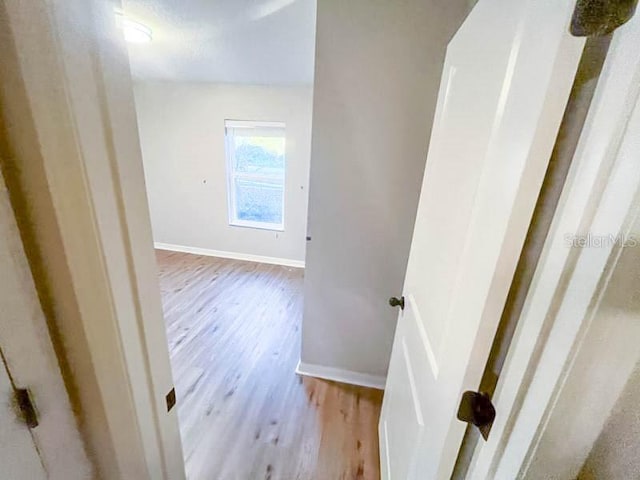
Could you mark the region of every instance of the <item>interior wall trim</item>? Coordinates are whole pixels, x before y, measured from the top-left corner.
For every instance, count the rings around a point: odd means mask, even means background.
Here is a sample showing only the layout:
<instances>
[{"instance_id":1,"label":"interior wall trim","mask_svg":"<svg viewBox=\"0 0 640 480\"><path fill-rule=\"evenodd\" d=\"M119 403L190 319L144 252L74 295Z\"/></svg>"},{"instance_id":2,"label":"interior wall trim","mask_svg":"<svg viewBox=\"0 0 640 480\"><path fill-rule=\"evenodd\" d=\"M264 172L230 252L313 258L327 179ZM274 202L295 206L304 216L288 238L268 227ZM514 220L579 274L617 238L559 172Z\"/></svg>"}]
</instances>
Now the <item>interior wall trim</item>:
<instances>
[{"instance_id":1,"label":"interior wall trim","mask_svg":"<svg viewBox=\"0 0 640 480\"><path fill-rule=\"evenodd\" d=\"M158 242L154 242L154 247L157 249L208 256L231 259L255 262L260 263L279 265L297 268L305 268L305 262L301 260L297 260L257 255L234 252L216 250L203 248L178 245Z\"/></svg>"},{"instance_id":2,"label":"interior wall trim","mask_svg":"<svg viewBox=\"0 0 640 480\"><path fill-rule=\"evenodd\" d=\"M386 382L386 376L379 376L361 373L338 368L306 363L306 362L299 361L295 371L299 375L314 377L358 386L372 388L380 390L384 390Z\"/></svg>"}]
</instances>

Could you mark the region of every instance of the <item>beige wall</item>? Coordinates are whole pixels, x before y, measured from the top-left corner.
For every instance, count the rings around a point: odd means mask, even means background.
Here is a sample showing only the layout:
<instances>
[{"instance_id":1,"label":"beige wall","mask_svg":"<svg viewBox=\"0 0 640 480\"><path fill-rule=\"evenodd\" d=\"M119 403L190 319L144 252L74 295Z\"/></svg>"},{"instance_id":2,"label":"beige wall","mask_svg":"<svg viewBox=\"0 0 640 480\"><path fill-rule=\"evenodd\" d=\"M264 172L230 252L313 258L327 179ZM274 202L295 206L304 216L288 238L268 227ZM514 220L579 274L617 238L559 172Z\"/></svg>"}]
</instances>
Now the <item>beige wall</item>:
<instances>
[{"instance_id":1,"label":"beige wall","mask_svg":"<svg viewBox=\"0 0 640 480\"><path fill-rule=\"evenodd\" d=\"M545 425L525 478L536 479L540 478L571 479L576 477L595 442L596 447L587 463L588 469L582 472L606 472L608 468L619 469L629 462L637 467L640 463L637 458L626 459L626 448L640 447L640 438L636 436L631 445L626 443L640 430L637 405L640 398L640 378L636 366L640 358L638 343L640 336L640 245L623 248L619 257L609 272L605 270L603 277L610 275L608 284L601 297L586 329L579 337L579 352L569 366L568 374L553 405L553 410ZM599 474L594 477L585 476L586 479L631 479L639 476L612 476ZM633 238L640 239L640 220L636 220L635 225L630 234ZM609 413L613 411L616 400L619 419L606 422ZM616 431L625 422L624 428Z\"/></svg>"},{"instance_id":2,"label":"beige wall","mask_svg":"<svg viewBox=\"0 0 640 480\"><path fill-rule=\"evenodd\" d=\"M311 130L312 87L276 87L158 82L140 82L135 85L136 104L147 187L155 242L227 252L272 257L302 262L305 256L305 247ZM228 225L228 212L224 128L225 119L242 120L279 121L285 123L287 136L285 202L285 228L283 233Z\"/></svg>"},{"instance_id":3,"label":"beige wall","mask_svg":"<svg viewBox=\"0 0 640 480\"><path fill-rule=\"evenodd\" d=\"M602 431L592 449L579 475L579 480L596 480L600 479L617 480L623 480L640 478L640 408L640 362L627 383Z\"/></svg>"},{"instance_id":4,"label":"beige wall","mask_svg":"<svg viewBox=\"0 0 640 480\"><path fill-rule=\"evenodd\" d=\"M303 326L302 361L307 364L341 369L380 377L386 375L397 314L387 303L389 296L401 294L446 46L468 12L468 0L437 1L433 0L381 1L361 0L318 0L316 58L308 231L312 239L307 246L307 266L305 274L305 308Z\"/></svg>"}]
</instances>

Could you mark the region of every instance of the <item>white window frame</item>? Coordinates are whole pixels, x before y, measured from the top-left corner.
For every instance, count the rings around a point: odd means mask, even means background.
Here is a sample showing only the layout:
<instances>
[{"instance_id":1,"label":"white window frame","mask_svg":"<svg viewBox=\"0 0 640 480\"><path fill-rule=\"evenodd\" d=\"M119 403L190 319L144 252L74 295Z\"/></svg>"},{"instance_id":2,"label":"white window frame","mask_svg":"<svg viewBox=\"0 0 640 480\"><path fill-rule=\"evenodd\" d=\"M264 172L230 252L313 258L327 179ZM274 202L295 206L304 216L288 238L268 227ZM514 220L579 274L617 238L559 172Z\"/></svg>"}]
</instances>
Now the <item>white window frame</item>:
<instances>
[{"instance_id":1,"label":"white window frame","mask_svg":"<svg viewBox=\"0 0 640 480\"><path fill-rule=\"evenodd\" d=\"M286 180L287 162L285 149L285 164L283 178L283 185L282 204L281 208L282 214L282 219L281 223L272 223L242 220L238 218L236 208L236 196L235 179L239 177L242 178L261 179L260 175L244 174L239 174L235 172L233 160L233 147L228 132L228 128L245 128L249 129L260 128L273 128L282 129L285 133L285 146L286 144L286 126L285 122L257 121L225 120L225 150L226 164L228 215L228 224L231 226L243 227L283 232L285 229L285 210ZM263 180L272 180L272 177L265 176Z\"/></svg>"}]
</instances>

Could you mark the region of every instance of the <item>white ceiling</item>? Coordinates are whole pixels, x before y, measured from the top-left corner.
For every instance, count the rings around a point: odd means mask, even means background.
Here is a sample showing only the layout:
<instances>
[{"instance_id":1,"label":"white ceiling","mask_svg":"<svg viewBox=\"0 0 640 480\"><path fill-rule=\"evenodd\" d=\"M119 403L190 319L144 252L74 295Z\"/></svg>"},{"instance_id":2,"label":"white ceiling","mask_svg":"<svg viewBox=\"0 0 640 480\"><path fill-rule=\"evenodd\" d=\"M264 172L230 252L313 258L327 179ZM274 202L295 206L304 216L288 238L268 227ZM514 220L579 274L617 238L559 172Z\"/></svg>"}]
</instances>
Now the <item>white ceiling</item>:
<instances>
[{"instance_id":1,"label":"white ceiling","mask_svg":"<svg viewBox=\"0 0 640 480\"><path fill-rule=\"evenodd\" d=\"M153 31L153 42L128 45L133 78L184 81L278 85L311 84L313 80L316 0L123 0L124 11L127 16L150 27Z\"/></svg>"}]
</instances>

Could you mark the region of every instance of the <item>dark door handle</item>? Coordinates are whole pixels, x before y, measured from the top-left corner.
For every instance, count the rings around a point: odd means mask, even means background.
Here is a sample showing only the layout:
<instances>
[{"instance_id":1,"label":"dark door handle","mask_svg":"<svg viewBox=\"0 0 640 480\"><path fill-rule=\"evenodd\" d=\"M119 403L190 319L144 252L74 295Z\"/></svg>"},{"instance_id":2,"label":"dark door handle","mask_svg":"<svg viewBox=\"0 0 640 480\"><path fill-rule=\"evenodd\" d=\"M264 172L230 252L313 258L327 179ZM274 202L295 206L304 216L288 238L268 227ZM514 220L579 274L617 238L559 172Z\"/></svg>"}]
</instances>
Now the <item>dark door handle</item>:
<instances>
[{"instance_id":1,"label":"dark door handle","mask_svg":"<svg viewBox=\"0 0 640 480\"><path fill-rule=\"evenodd\" d=\"M404 298L403 296L399 298L395 297L391 297L388 302L390 306L395 307L399 306L403 311L404 309L405 303Z\"/></svg>"},{"instance_id":2,"label":"dark door handle","mask_svg":"<svg viewBox=\"0 0 640 480\"><path fill-rule=\"evenodd\" d=\"M496 411L489 395L483 392L464 391L457 413L457 418L464 422L472 424L478 427L484 439L487 439L496 415Z\"/></svg>"}]
</instances>

